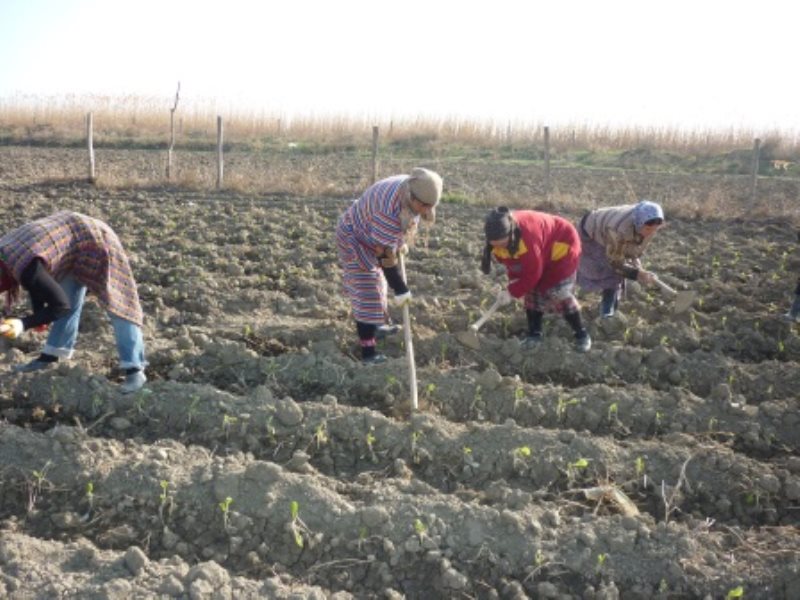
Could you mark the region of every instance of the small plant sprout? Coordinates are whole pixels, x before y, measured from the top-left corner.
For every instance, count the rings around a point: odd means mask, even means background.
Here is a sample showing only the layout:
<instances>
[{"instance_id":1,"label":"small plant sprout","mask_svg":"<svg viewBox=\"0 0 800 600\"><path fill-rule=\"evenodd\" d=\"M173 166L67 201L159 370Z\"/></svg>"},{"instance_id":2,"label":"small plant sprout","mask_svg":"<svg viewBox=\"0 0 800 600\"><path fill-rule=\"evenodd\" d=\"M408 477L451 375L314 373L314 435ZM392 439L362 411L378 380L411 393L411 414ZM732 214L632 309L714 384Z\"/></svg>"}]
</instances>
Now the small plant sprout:
<instances>
[{"instance_id":1,"label":"small plant sprout","mask_svg":"<svg viewBox=\"0 0 800 600\"><path fill-rule=\"evenodd\" d=\"M574 462L569 464L569 468L576 470L582 470L587 468L589 464L588 459L580 458Z\"/></svg>"},{"instance_id":2,"label":"small plant sprout","mask_svg":"<svg viewBox=\"0 0 800 600\"><path fill-rule=\"evenodd\" d=\"M563 421L566 417L567 413L567 409L569 406L577 404L578 400L574 398L568 398L564 396L559 396L557 405L556 410L557 417L559 421Z\"/></svg>"},{"instance_id":3,"label":"small plant sprout","mask_svg":"<svg viewBox=\"0 0 800 600\"><path fill-rule=\"evenodd\" d=\"M537 549L534 558L534 564L536 567L540 567L545 564L546 558L544 554L541 549Z\"/></svg>"},{"instance_id":4,"label":"small plant sprout","mask_svg":"<svg viewBox=\"0 0 800 600\"><path fill-rule=\"evenodd\" d=\"M222 421L222 427L226 440L228 439L231 427L238 421L237 417L226 414L224 414Z\"/></svg>"},{"instance_id":5,"label":"small plant sprout","mask_svg":"<svg viewBox=\"0 0 800 600\"><path fill-rule=\"evenodd\" d=\"M434 383L430 383L425 387L425 391L424 393L425 397L428 401L432 398L434 393L436 389L436 384Z\"/></svg>"},{"instance_id":6,"label":"small plant sprout","mask_svg":"<svg viewBox=\"0 0 800 600\"><path fill-rule=\"evenodd\" d=\"M718 421L715 417L710 417L708 423L708 431L714 431L716 430Z\"/></svg>"},{"instance_id":7,"label":"small plant sprout","mask_svg":"<svg viewBox=\"0 0 800 600\"><path fill-rule=\"evenodd\" d=\"M323 421L316 427L313 439L317 449L329 441L327 433L327 425L325 421Z\"/></svg>"},{"instance_id":8,"label":"small plant sprout","mask_svg":"<svg viewBox=\"0 0 800 600\"><path fill-rule=\"evenodd\" d=\"M386 389L390 389L398 385L399 383L397 377L391 374L389 374L386 378Z\"/></svg>"},{"instance_id":9,"label":"small plant sprout","mask_svg":"<svg viewBox=\"0 0 800 600\"><path fill-rule=\"evenodd\" d=\"M663 594L667 592L669 589L668 583L667 583L666 579L662 578L659 583L658 587L658 591Z\"/></svg>"},{"instance_id":10,"label":"small plant sprout","mask_svg":"<svg viewBox=\"0 0 800 600\"><path fill-rule=\"evenodd\" d=\"M187 409L187 421L190 426L194 419L194 418L198 412L198 406L201 398L197 395L193 395Z\"/></svg>"},{"instance_id":11,"label":"small plant sprout","mask_svg":"<svg viewBox=\"0 0 800 600\"><path fill-rule=\"evenodd\" d=\"M169 511L171 511L172 505L172 500L171 495L169 492L169 482L166 480L160 480L160 486L161 492L159 495L159 517L163 524L164 521L164 510L169 506Z\"/></svg>"},{"instance_id":12,"label":"small plant sprout","mask_svg":"<svg viewBox=\"0 0 800 600\"><path fill-rule=\"evenodd\" d=\"M645 460L642 456L638 456L635 461L635 469L637 478L642 476L642 483L643 487L647 487L647 476L645 473L645 469L646 465Z\"/></svg>"},{"instance_id":13,"label":"small plant sprout","mask_svg":"<svg viewBox=\"0 0 800 600\"><path fill-rule=\"evenodd\" d=\"M663 335L660 339L660 345L664 346L668 344L669 342L669 338L667 335Z\"/></svg>"},{"instance_id":14,"label":"small plant sprout","mask_svg":"<svg viewBox=\"0 0 800 600\"><path fill-rule=\"evenodd\" d=\"M778 353L783 353L785 349L785 345L783 341L784 340L779 340L778 339L777 344Z\"/></svg>"},{"instance_id":15,"label":"small plant sprout","mask_svg":"<svg viewBox=\"0 0 800 600\"><path fill-rule=\"evenodd\" d=\"M414 464L419 464L420 460L420 455L418 451L418 442L423 432L414 430L411 434L411 450L412 460Z\"/></svg>"},{"instance_id":16,"label":"small plant sprout","mask_svg":"<svg viewBox=\"0 0 800 600\"><path fill-rule=\"evenodd\" d=\"M291 520L289 524L289 527L293 535L295 544L298 548L303 549L305 544L304 533L310 539L311 532L299 516L299 503L294 500L290 502L290 510Z\"/></svg>"},{"instance_id":17,"label":"small plant sprout","mask_svg":"<svg viewBox=\"0 0 800 600\"><path fill-rule=\"evenodd\" d=\"M602 570L604 565L607 558L607 554L605 553L601 553L597 555L596 571L599 572Z\"/></svg>"},{"instance_id":18,"label":"small plant sprout","mask_svg":"<svg viewBox=\"0 0 800 600\"><path fill-rule=\"evenodd\" d=\"M413 525L414 526L414 530L418 537L421 542L427 531L427 526L418 518L416 518Z\"/></svg>"},{"instance_id":19,"label":"small plant sprout","mask_svg":"<svg viewBox=\"0 0 800 600\"><path fill-rule=\"evenodd\" d=\"M530 447L526 446L522 446L517 448L516 448L514 452L516 456L522 459L528 458L532 455Z\"/></svg>"},{"instance_id":20,"label":"small plant sprout","mask_svg":"<svg viewBox=\"0 0 800 600\"><path fill-rule=\"evenodd\" d=\"M727 592L726 596L726 600L734 600L739 599L744 597L744 591L743 586L737 586Z\"/></svg>"},{"instance_id":21,"label":"small plant sprout","mask_svg":"<svg viewBox=\"0 0 800 600\"><path fill-rule=\"evenodd\" d=\"M27 512L29 513L33 510L37 500L41 494L43 485L46 480L46 472L50 465L50 461L48 460L41 470L32 470L32 479L28 481L28 503Z\"/></svg>"},{"instance_id":22,"label":"small plant sprout","mask_svg":"<svg viewBox=\"0 0 800 600\"><path fill-rule=\"evenodd\" d=\"M608 411L608 415L607 417L609 422L617 421L618 417L618 403L614 402L609 406Z\"/></svg>"},{"instance_id":23,"label":"small plant sprout","mask_svg":"<svg viewBox=\"0 0 800 600\"><path fill-rule=\"evenodd\" d=\"M86 483L84 497L86 501L87 505L87 510L85 514L81 516L81 520L85 522L89 520L92 514L94 503L94 486L91 481Z\"/></svg>"},{"instance_id":24,"label":"small plant sprout","mask_svg":"<svg viewBox=\"0 0 800 600\"><path fill-rule=\"evenodd\" d=\"M223 526L226 531L228 530L229 519L230 507L233 501L232 497L228 496L225 500L218 503L218 506L222 514L223 522Z\"/></svg>"}]
</instances>

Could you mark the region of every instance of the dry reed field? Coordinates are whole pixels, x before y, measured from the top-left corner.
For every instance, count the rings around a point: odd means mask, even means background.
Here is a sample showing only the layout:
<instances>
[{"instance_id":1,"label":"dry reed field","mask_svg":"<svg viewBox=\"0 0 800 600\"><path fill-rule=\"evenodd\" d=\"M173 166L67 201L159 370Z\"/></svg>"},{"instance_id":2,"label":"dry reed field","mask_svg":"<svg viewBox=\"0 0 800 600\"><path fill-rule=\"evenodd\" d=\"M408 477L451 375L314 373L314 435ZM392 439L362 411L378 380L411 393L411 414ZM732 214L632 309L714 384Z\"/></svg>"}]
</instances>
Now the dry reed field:
<instances>
[{"instance_id":1,"label":"dry reed field","mask_svg":"<svg viewBox=\"0 0 800 600\"><path fill-rule=\"evenodd\" d=\"M549 172L540 127L500 127L442 121L396 122L226 116L225 181L216 189L215 111L195 113L181 104L172 177L165 176L169 123L168 107L93 99L97 180L88 183L84 100L24 109L13 103L0 105L0 218L7 229L64 208L108 221L130 255L144 310L149 383L139 394L120 395L110 323L95 303L86 304L75 358L50 370L15 376L9 367L38 353L44 333L0 341L0 597L357 599L790 600L800 597L800 342L797 326L784 319L800 267L795 221L800 210L796 139L763 135L757 180L752 178L753 135L552 129ZM663 203L668 221L644 259L670 285L699 294L689 311L674 315L671 298L633 284L614 319L599 319L596 295L580 295L594 344L589 354L575 353L565 323L547 317L545 342L530 351L520 346L526 323L521 307L505 307L481 329L479 350L458 342L506 275L480 273L482 217L492 203L551 210L576 221L584 209L647 198ZM335 220L372 179L372 128L379 125L378 177L430 166L444 176L445 194L434 226L421 235L407 258L420 411L410 412L409 366L402 335L379 342L389 360L380 366L362 366L334 252Z\"/></svg>"}]
</instances>

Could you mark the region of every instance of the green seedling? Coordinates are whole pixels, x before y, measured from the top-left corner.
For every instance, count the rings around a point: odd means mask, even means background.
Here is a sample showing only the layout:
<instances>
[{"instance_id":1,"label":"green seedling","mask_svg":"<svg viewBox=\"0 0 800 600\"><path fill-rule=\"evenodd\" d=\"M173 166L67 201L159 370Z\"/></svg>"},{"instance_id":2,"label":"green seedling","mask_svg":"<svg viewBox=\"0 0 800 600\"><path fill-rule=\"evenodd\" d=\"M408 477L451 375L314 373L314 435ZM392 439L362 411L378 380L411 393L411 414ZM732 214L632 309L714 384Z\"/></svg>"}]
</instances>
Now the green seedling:
<instances>
[{"instance_id":1,"label":"green seedling","mask_svg":"<svg viewBox=\"0 0 800 600\"><path fill-rule=\"evenodd\" d=\"M545 564L546 558L544 554L541 549L537 549L534 558L534 564L536 567L540 567Z\"/></svg>"},{"instance_id":2,"label":"green seedling","mask_svg":"<svg viewBox=\"0 0 800 600\"><path fill-rule=\"evenodd\" d=\"M81 516L81 520L88 521L91 517L93 511L94 501L94 486L92 482L87 482L85 489L84 497L87 504L87 510L85 514Z\"/></svg>"},{"instance_id":3,"label":"green seedling","mask_svg":"<svg viewBox=\"0 0 800 600\"><path fill-rule=\"evenodd\" d=\"M525 459L530 457L532 453L530 447L526 446L522 446L515 449L515 454L517 457Z\"/></svg>"},{"instance_id":4,"label":"green seedling","mask_svg":"<svg viewBox=\"0 0 800 600\"><path fill-rule=\"evenodd\" d=\"M374 426L371 426L369 431L365 434L365 441L370 458L373 463L377 463L378 459L374 447L375 442L376 443L377 439L373 432L374 432Z\"/></svg>"},{"instance_id":5,"label":"green seedling","mask_svg":"<svg viewBox=\"0 0 800 600\"><path fill-rule=\"evenodd\" d=\"M164 521L164 511L168 504L170 513L171 512L172 504L172 500L168 490L169 486L169 482L166 480L161 480L160 483L161 492L159 495L159 517L163 524Z\"/></svg>"},{"instance_id":6,"label":"green seedling","mask_svg":"<svg viewBox=\"0 0 800 600\"><path fill-rule=\"evenodd\" d=\"M46 480L46 472L50 465L50 461L48 460L41 470L32 470L32 479L28 481L28 503L27 512L29 513L34 509L36 502L41 494L43 485Z\"/></svg>"},{"instance_id":7,"label":"green seedling","mask_svg":"<svg viewBox=\"0 0 800 600\"><path fill-rule=\"evenodd\" d=\"M470 411L474 410L477 404L482 401L482 388L480 385L476 385L474 393L473 398L469 408Z\"/></svg>"},{"instance_id":8,"label":"green seedling","mask_svg":"<svg viewBox=\"0 0 800 600\"><path fill-rule=\"evenodd\" d=\"M576 461L568 465L569 468L575 470L582 470L587 468L589 464L588 459L581 458Z\"/></svg>"},{"instance_id":9,"label":"green seedling","mask_svg":"<svg viewBox=\"0 0 800 600\"><path fill-rule=\"evenodd\" d=\"M313 437L314 443L318 449L323 445L329 441L327 433L327 426L325 420L318 425L316 429Z\"/></svg>"},{"instance_id":10,"label":"green seedling","mask_svg":"<svg viewBox=\"0 0 800 600\"><path fill-rule=\"evenodd\" d=\"M414 522L413 526L416 534L421 542L427 531L427 527L418 517Z\"/></svg>"},{"instance_id":11,"label":"green seedling","mask_svg":"<svg viewBox=\"0 0 800 600\"><path fill-rule=\"evenodd\" d=\"M411 434L411 450L412 460L414 464L419 464L420 460L420 456L418 450L418 441L422 435L422 431L413 431Z\"/></svg>"},{"instance_id":12,"label":"green seedling","mask_svg":"<svg viewBox=\"0 0 800 600\"><path fill-rule=\"evenodd\" d=\"M266 421L265 427L268 439L272 443L276 443L276 429L273 424L273 420L274 416L270 415Z\"/></svg>"},{"instance_id":13,"label":"green seedling","mask_svg":"<svg viewBox=\"0 0 800 600\"><path fill-rule=\"evenodd\" d=\"M290 527L292 531L295 544L298 548L303 549L305 544L305 541L303 536L304 532L310 539L310 530L300 518L299 515L299 503L294 500L290 502L290 510L291 518Z\"/></svg>"},{"instance_id":14,"label":"green seedling","mask_svg":"<svg viewBox=\"0 0 800 600\"><path fill-rule=\"evenodd\" d=\"M668 583L667 583L666 579L662 578L659 583L658 590L662 594L666 593L669 589Z\"/></svg>"},{"instance_id":15,"label":"green seedling","mask_svg":"<svg viewBox=\"0 0 800 600\"><path fill-rule=\"evenodd\" d=\"M432 383L429 383L426 387L425 389L424 396L426 400L430 400L433 396L434 391L435 392L436 388L436 384Z\"/></svg>"},{"instance_id":16,"label":"green seedling","mask_svg":"<svg viewBox=\"0 0 800 600\"><path fill-rule=\"evenodd\" d=\"M228 530L229 520L230 507L233 501L232 497L228 496L225 500L218 503L218 506L222 513L223 522L223 526L226 531Z\"/></svg>"},{"instance_id":17,"label":"green seedling","mask_svg":"<svg viewBox=\"0 0 800 600\"><path fill-rule=\"evenodd\" d=\"M601 553L597 555L596 571L599 572L602 570L607 558L607 554L603 553Z\"/></svg>"},{"instance_id":18,"label":"green seedling","mask_svg":"<svg viewBox=\"0 0 800 600\"><path fill-rule=\"evenodd\" d=\"M608 409L608 413L607 417L609 422L616 421L618 418L618 404L615 402L610 405Z\"/></svg>"},{"instance_id":19,"label":"green seedling","mask_svg":"<svg viewBox=\"0 0 800 600\"><path fill-rule=\"evenodd\" d=\"M637 478L642 476L642 483L643 487L647 488L647 476L645 473L645 469L646 465L644 457L638 456L635 461L635 469Z\"/></svg>"},{"instance_id":20,"label":"green seedling","mask_svg":"<svg viewBox=\"0 0 800 600\"><path fill-rule=\"evenodd\" d=\"M744 591L743 586L737 586L727 592L726 596L726 600L734 600L739 599L744 597Z\"/></svg>"},{"instance_id":21,"label":"green seedling","mask_svg":"<svg viewBox=\"0 0 800 600\"><path fill-rule=\"evenodd\" d=\"M559 396L557 405L556 409L557 417L559 421L563 421L567 415L567 410L569 406L578 404L578 400L573 398L569 399L563 396Z\"/></svg>"},{"instance_id":22,"label":"green seedling","mask_svg":"<svg viewBox=\"0 0 800 600\"><path fill-rule=\"evenodd\" d=\"M669 342L669 338L667 335L663 335L660 339L660 345L664 346L668 344Z\"/></svg>"},{"instance_id":23,"label":"green seedling","mask_svg":"<svg viewBox=\"0 0 800 600\"><path fill-rule=\"evenodd\" d=\"M783 341L784 340L778 340L777 345L778 353L783 353L785 349L785 345Z\"/></svg>"},{"instance_id":24,"label":"green seedling","mask_svg":"<svg viewBox=\"0 0 800 600\"><path fill-rule=\"evenodd\" d=\"M710 417L708 423L708 431L715 431L717 426L718 420L714 417Z\"/></svg>"},{"instance_id":25,"label":"green seedling","mask_svg":"<svg viewBox=\"0 0 800 600\"><path fill-rule=\"evenodd\" d=\"M224 414L222 421L222 427L226 440L228 439L230 432L230 427L238 421L237 417L226 414Z\"/></svg>"},{"instance_id":26,"label":"green seedling","mask_svg":"<svg viewBox=\"0 0 800 600\"><path fill-rule=\"evenodd\" d=\"M198 412L198 406L200 401L200 397L196 395L191 396L191 401L187 409L187 421L190 426Z\"/></svg>"}]
</instances>

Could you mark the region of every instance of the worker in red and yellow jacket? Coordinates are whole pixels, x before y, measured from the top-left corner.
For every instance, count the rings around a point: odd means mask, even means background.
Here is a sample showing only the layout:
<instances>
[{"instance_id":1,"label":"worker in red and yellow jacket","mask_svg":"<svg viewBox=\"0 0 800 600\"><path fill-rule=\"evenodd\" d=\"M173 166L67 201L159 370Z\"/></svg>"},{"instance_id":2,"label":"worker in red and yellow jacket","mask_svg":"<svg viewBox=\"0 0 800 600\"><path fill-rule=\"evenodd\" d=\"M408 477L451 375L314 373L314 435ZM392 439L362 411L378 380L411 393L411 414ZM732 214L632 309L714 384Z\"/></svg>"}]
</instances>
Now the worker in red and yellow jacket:
<instances>
[{"instance_id":1,"label":"worker in red and yellow jacket","mask_svg":"<svg viewBox=\"0 0 800 600\"><path fill-rule=\"evenodd\" d=\"M482 269L485 274L489 273L492 258L505 265L509 279L508 287L499 291L498 300L501 305L510 303L512 299L523 297L528 323L528 335L523 344L527 347L533 347L541 342L544 312L553 312L562 314L575 333L575 348L581 352L587 352L591 347L591 338L581 319L580 306L574 295L574 291L581 250L580 239L574 226L567 220L561 217L531 210L510 211L507 207L497 207L488 212L485 219L486 245L482 262Z\"/></svg>"}]
</instances>

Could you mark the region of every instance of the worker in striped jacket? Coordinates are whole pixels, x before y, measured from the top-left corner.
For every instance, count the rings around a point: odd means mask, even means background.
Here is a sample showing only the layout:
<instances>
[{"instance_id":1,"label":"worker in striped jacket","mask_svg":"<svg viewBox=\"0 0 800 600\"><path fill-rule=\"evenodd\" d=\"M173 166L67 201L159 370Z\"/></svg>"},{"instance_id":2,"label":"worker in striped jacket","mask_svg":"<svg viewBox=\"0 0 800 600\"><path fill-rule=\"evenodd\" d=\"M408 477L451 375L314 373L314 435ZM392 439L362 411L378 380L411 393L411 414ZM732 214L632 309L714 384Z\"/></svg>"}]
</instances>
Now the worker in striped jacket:
<instances>
[{"instance_id":1,"label":"worker in striped jacket","mask_svg":"<svg viewBox=\"0 0 800 600\"><path fill-rule=\"evenodd\" d=\"M648 286L656 281L656 275L642 268L640 259L656 233L664 223L663 208L658 204L645 199L636 204L602 208L586 213L577 226L581 239L582 251L577 277L578 285L586 291L598 291L602 293L600 312L603 319L615 314L626 278Z\"/></svg>"},{"instance_id":2,"label":"worker in striped jacket","mask_svg":"<svg viewBox=\"0 0 800 600\"><path fill-rule=\"evenodd\" d=\"M385 361L387 357L376 352L376 339L381 332L394 332L396 328L387 327L388 318L387 303L387 283L394 293L395 304L402 306L411 300L411 293L399 269L398 255L404 245L411 243L420 219L432 224L435 219L435 208L440 199L442 191L442 179L437 173L423 168L414 168L410 175L396 175L377 182L367 189L340 217L336 229L339 264L342 270L343 288L350 301L361 348L361 359L366 364L377 364Z\"/></svg>"},{"instance_id":3,"label":"worker in striped jacket","mask_svg":"<svg viewBox=\"0 0 800 600\"><path fill-rule=\"evenodd\" d=\"M146 382L143 338L142 333L143 314L129 261L117 236L107 224L97 219L74 212L63 211L25 224L0 237L0 293L7 292L6 313L12 308L21 288L29 292L33 313L21 318L4 318L0 324L0 335L14 340L26 330L44 328L51 324L46 344L38 358L12 368L16 372L33 372L53 366L58 360L71 358L78 335L79 322L87 290L93 294L110 316L114 330L121 368L127 373L120 390L125 394L139 390Z\"/></svg>"}]
</instances>

